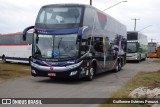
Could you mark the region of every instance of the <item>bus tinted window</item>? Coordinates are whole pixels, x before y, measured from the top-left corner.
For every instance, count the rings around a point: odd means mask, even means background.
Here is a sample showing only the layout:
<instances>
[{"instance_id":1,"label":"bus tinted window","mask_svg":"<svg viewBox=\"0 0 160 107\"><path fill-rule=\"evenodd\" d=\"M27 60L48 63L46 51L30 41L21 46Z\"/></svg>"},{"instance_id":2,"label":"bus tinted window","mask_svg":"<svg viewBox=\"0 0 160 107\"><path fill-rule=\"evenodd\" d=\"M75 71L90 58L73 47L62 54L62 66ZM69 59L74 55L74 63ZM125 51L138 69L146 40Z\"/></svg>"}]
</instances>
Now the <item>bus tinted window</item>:
<instances>
[{"instance_id":1,"label":"bus tinted window","mask_svg":"<svg viewBox=\"0 0 160 107\"><path fill-rule=\"evenodd\" d=\"M127 40L138 40L138 33L134 32L136 33L132 32L128 32L127 35Z\"/></svg>"},{"instance_id":2,"label":"bus tinted window","mask_svg":"<svg viewBox=\"0 0 160 107\"><path fill-rule=\"evenodd\" d=\"M0 36L0 41L1 39L0 44L14 44L15 42L15 36Z\"/></svg>"},{"instance_id":3,"label":"bus tinted window","mask_svg":"<svg viewBox=\"0 0 160 107\"><path fill-rule=\"evenodd\" d=\"M81 20L82 12L82 7L78 6L71 6L73 7L67 6L48 6L41 8L41 9L37 18L36 25L39 26L44 27L45 25L45 28L58 28L56 27L61 26L65 27L64 26L69 24L72 25L79 25Z\"/></svg>"},{"instance_id":4,"label":"bus tinted window","mask_svg":"<svg viewBox=\"0 0 160 107\"><path fill-rule=\"evenodd\" d=\"M157 44L155 43L148 43L148 46L157 46Z\"/></svg>"},{"instance_id":5,"label":"bus tinted window","mask_svg":"<svg viewBox=\"0 0 160 107\"><path fill-rule=\"evenodd\" d=\"M33 33L29 33L27 36L26 42L29 44L32 44Z\"/></svg>"},{"instance_id":6,"label":"bus tinted window","mask_svg":"<svg viewBox=\"0 0 160 107\"><path fill-rule=\"evenodd\" d=\"M23 41L22 36L22 34L12 35L8 35L0 36L0 44L4 44L2 45L9 44L32 44L32 41L33 33L29 33L28 35L27 33L27 37L26 41Z\"/></svg>"},{"instance_id":7,"label":"bus tinted window","mask_svg":"<svg viewBox=\"0 0 160 107\"><path fill-rule=\"evenodd\" d=\"M156 48L148 48L148 52L156 52Z\"/></svg>"},{"instance_id":8,"label":"bus tinted window","mask_svg":"<svg viewBox=\"0 0 160 107\"><path fill-rule=\"evenodd\" d=\"M95 13L93 9L91 8L86 8L85 11L84 16L85 16L83 24L84 26L88 26L93 27L93 23L94 25L93 21L94 23L94 17L92 17L96 15L93 13Z\"/></svg>"}]
</instances>

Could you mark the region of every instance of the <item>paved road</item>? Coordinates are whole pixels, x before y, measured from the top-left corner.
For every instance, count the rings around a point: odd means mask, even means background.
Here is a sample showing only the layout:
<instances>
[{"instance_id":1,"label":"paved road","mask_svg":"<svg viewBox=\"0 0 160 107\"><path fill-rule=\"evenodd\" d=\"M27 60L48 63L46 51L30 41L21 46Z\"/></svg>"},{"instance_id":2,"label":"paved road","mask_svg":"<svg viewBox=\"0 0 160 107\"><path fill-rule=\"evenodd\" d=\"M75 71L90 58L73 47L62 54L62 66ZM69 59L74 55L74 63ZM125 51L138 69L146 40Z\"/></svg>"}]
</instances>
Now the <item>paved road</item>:
<instances>
[{"instance_id":1,"label":"paved road","mask_svg":"<svg viewBox=\"0 0 160 107\"><path fill-rule=\"evenodd\" d=\"M75 80L77 81L65 80L50 80L49 78L39 77L30 77L32 76L27 77L12 79L5 81L0 81L0 98L4 97L17 98L104 98L109 97L112 93L113 92L122 86L127 80L131 79L134 75L140 71L153 71L160 70L159 64L152 62L156 59L148 59L145 61L140 62L142 63L127 63L123 69L119 72L116 73L114 72L105 73L97 76L93 81ZM81 107L85 107L86 105L78 104L79 105L60 105L66 107L76 106ZM86 106L98 106L96 105L88 105ZM40 107L44 107L44 105L39 105ZM53 107L53 105L47 105L47 106L51 106ZM59 107L59 105L54 105L55 106ZM28 107L28 104L24 106ZM8 107L7 105L4 107ZM14 107L13 104L12 107ZM14 106L17 107L17 105Z\"/></svg>"}]
</instances>

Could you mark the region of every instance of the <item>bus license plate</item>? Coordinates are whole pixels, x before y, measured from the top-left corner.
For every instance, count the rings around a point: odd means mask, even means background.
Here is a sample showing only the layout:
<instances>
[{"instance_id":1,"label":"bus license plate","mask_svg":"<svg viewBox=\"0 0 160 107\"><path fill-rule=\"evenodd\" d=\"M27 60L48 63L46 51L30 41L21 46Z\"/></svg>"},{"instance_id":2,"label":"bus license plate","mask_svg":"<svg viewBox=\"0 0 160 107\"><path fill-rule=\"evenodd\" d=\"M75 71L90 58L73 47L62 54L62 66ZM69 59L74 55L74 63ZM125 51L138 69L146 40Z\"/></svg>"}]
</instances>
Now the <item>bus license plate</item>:
<instances>
[{"instance_id":1,"label":"bus license plate","mask_svg":"<svg viewBox=\"0 0 160 107\"><path fill-rule=\"evenodd\" d=\"M48 76L56 76L56 73L48 73Z\"/></svg>"}]
</instances>

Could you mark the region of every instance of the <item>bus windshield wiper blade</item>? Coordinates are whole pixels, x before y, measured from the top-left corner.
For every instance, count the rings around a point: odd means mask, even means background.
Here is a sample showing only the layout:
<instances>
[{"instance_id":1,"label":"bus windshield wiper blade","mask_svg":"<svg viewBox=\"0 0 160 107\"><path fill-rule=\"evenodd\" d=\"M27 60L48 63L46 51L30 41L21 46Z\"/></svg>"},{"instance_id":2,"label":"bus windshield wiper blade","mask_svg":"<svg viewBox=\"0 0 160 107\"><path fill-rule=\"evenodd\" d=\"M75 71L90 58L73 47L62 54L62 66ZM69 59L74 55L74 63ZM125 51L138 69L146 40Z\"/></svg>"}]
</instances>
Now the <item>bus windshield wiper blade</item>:
<instances>
[{"instance_id":1,"label":"bus windshield wiper blade","mask_svg":"<svg viewBox=\"0 0 160 107\"><path fill-rule=\"evenodd\" d=\"M60 50L59 49L61 42L63 38L60 38L60 40L58 44L58 45L59 57L60 59Z\"/></svg>"}]
</instances>

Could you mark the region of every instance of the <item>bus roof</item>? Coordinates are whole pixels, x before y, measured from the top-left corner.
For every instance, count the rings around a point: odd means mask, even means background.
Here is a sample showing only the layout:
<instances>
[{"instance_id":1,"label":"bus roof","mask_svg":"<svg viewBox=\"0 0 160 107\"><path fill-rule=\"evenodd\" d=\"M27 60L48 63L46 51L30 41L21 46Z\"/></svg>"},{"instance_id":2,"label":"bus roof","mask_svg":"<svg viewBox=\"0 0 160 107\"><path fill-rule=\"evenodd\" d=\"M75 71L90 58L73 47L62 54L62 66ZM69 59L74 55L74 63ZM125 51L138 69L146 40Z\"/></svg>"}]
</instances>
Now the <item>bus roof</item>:
<instances>
[{"instance_id":1,"label":"bus roof","mask_svg":"<svg viewBox=\"0 0 160 107\"><path fill-rule=\"evenodd\" d=\"M67 3L65 4L51 4L45 5L42 7L55 6L79 6L90 7L94 7L89 5L84 4L72 3Z\"/></svg>"}]
</instances>

